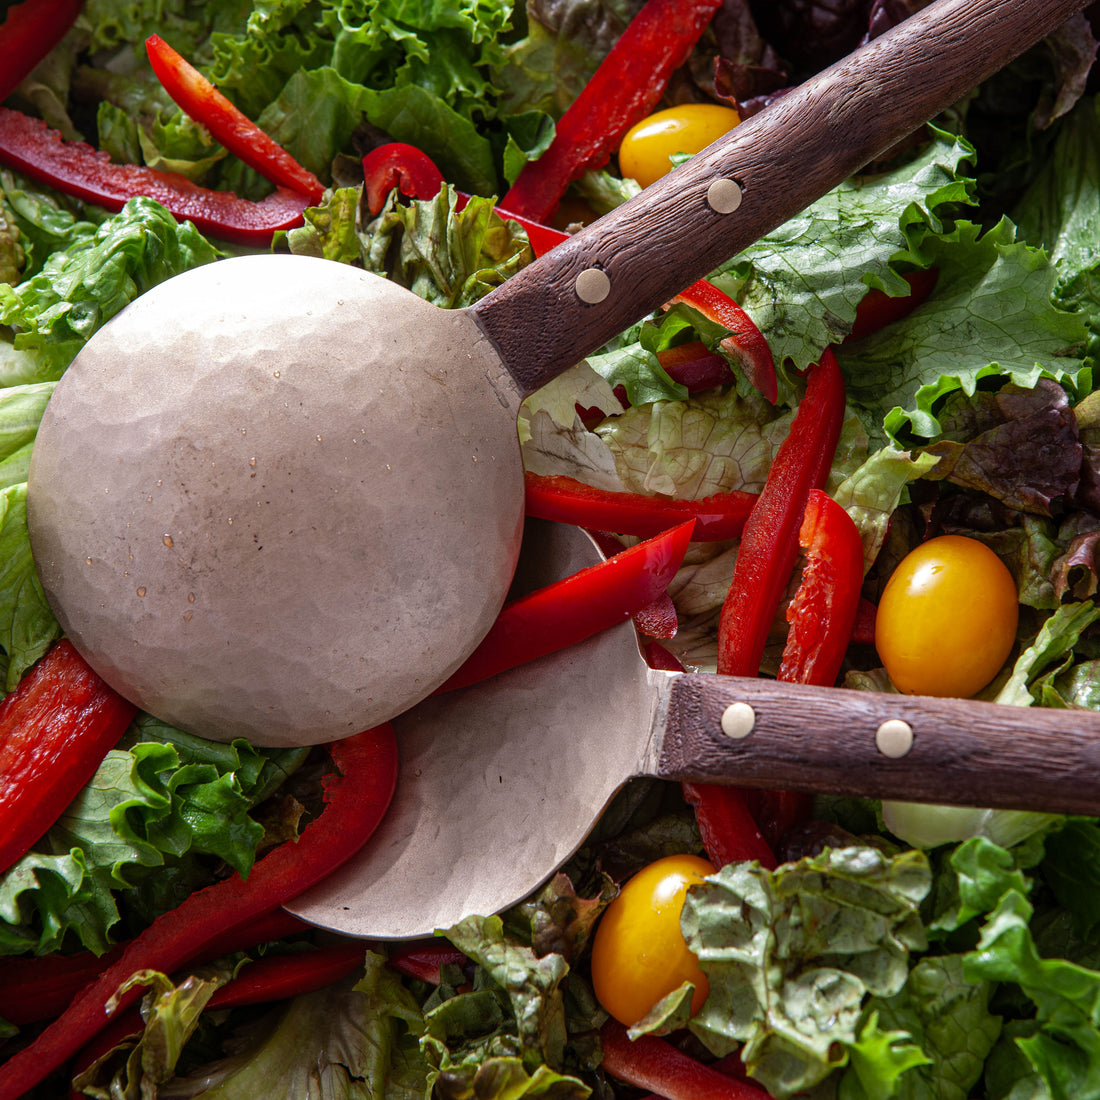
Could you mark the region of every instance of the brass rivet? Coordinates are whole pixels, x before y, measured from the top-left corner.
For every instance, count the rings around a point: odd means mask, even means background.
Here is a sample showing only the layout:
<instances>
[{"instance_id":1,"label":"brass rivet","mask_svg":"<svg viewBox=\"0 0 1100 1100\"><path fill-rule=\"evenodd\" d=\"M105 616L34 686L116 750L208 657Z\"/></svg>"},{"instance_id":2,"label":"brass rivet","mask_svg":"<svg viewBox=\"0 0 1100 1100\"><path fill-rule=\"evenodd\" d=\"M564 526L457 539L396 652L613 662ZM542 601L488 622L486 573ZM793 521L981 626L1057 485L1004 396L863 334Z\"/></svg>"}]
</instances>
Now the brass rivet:
<instances>
[{"instance_id":1,"label":"brass rivet","mask_svg":"<svg viewBox=\"0 0 1100 1100\"><path fill-rule=\"evenodd\" d=\"M602 270L598 268L589 268L579 274L575 282L575 290L578 297L587 304L597 304L605 300L610 292L611 284L609 276Z\"/></svg>"},{"instance_id":2,"label":"brass rivet","mask_svg":"<svg viewBox=\"0 0 1100 1100\"><path fill-rule=\"evenodd\" d=\"M741 739L748 736L753 730L755 723L755 712L751 705L743 702L730 704L724 711L721 718L721 727L724 734L733 739Z\"/></svg>"},{"instance_id":3,"label":"brass rivet","mask_svg":"<svg viewBox=\"0 0 1100 1100\"><path fill-rule=\"evenodd\" d=\"M708 205L717 213L726 214L736 211L741 204L743 196L742 188L734 179L720 178L713 181L707 189L706 197Z\"/></svg>"},{"instance_id":4,"label":"brass rivet","mask_svg":"<svg viewBox=\"0 0 1100 1100\"><path fill-rule=\"evenodd\" d=\"M885 756L896 759L904 756L911 750L914 740L913 728L906 722L900 719L891 719L882 723L876 731L875 738L877 748Z\"/></svg>"}]
</instances>

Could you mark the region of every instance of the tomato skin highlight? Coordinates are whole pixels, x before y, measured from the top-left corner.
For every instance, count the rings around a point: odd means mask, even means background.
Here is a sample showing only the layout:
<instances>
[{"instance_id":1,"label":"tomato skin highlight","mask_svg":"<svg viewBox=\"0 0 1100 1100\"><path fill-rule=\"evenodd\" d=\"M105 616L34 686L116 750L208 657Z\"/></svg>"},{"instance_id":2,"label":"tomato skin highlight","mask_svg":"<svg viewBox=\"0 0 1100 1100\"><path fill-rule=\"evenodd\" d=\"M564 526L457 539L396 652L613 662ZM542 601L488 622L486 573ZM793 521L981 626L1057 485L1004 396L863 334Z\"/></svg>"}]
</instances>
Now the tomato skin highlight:
<instances>
[{"instance_id":1,"label":"tomato skin highlight","mask_svg":"<svg viewBox=\"0 0 1100 1100\"><path fill-rule=\"evenodd\" d=\"M690 980L695 986L691 1013L699 1011L708 993L708 983L680 930L680 916L687 888L716 870L704 858L688 855L674 855L657 860L633 875L603 914L594 937L592 955L592 976L595 993L602 1006L619 1022L629 1027L641 1020L660 999Z\"/></svg>"},{"instance_id":2,"label":"tomato skin highlight","mask_svg":"<svg viewBox=\"0 0 1100 1100\"><path fill-rule=\"evenodd\" d=\"M949 534L927 541L904 558L888 582L878 606L875 625L875 645L893 684L902 693L965 698L976 694L992 680L1009 656L1015 639L1019 610L1017 588L1011 573L993 551L975 539Z\"/></svg>"},{"instance_id":3,"label":"tomato skin highlight","mask_svg":"<svg viewBox=\"0 0 1100 1100\"><path fill-rule=\"evenodd\" d=\"M679 153L694 154L711 144L739 123L740 117L733 108L709 103L682 104L654 113L631 128L624 137L618 152L620 170L623 175L633 178L644 188L672 170L671 156Z\"/></svg>"}]
</instances>

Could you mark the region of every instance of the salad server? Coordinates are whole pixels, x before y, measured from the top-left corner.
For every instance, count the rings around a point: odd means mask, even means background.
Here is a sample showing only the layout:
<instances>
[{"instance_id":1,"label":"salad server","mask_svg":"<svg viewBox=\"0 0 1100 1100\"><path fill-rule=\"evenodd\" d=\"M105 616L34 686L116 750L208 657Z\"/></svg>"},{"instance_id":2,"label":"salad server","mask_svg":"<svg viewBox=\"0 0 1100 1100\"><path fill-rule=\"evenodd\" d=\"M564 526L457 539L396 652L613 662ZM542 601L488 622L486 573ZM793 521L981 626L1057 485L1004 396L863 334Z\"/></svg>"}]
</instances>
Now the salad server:
<instances>
[{"instance_id":1,"label":"salad server","mask_svg":"<svg viewBox=\"0 0 1100 1100\"><path fill-rule=\"evenodd\" d=\"M1100 814L1100 714L828 688L709 674L682 674L649 669L641 655L632 623L627 622L569 648L464 690L434 696L394 721L401 748L400 774L388 813L367 845L340 870L286 906L305 920L346 934L374 938L415 938L455 924L467 916L497 913L530 895L574 853L617 790L633 776L807 790L839 795L1088 814ZM545 584L598 562L600 554L584 531L565 525L530 520L519 573L526 588Z\"/></svg>"},{"instance_id":2,"label":"salad server","mask_svg":"<svg viewBox=\"0 0 1100 1100\"><path fill-rule=\"evenodd\" d=\"M524 495L514 419L521 399L824 193L1085 6L1084 0L1007 4L999 0L940 0L747 121L636 199L560 246L466 311L442 311L384 280L325 261L269 255L222 261L161 284L109 323L81 352L58 386L38 434L29 481L28 508L33 551L45 590L64 629L91 665L118 691L165 721L212 739L248 738L258 744L311 744L346 736L405 711L446 679L483 637L501 606L518 554Z\"/></svg>"}]
</instances>

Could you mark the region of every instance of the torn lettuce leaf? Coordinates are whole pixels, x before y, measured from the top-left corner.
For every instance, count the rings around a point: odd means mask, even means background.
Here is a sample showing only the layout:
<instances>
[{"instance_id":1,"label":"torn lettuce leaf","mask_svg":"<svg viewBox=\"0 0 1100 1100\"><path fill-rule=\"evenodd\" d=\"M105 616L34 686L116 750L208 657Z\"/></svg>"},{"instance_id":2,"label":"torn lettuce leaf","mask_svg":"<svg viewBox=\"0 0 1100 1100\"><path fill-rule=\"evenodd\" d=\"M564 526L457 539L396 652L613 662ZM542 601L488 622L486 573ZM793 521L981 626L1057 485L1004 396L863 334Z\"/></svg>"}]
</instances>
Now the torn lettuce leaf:
<instances>
[{"instance_id":1,"label":"torn lettuce leaf","mask_svg":"<svg viewBox=\"0 0 1100 1100\"><path fill-rule=\"evenodd\" d=\"M1082 316L1057 309L1051 300L1056 274L1044 252L1017 240L1014 226L1005 219L984 234L976 224L959 221L948 235L928 235L920 245L925 262L941 272L933 295L908 317L841 350L840 358L848 383L848 402L863 411L873 437L879 430L895 438L907 433L930 439L940 434L936 403L956 389L972 396L982 378L1002 377L1030 389L1043 377L1086 388L1088 365L1082 361L1086 331Z\"/></svg>"},{"instance_id":2,"label":"torn lettuce leaf","mask_svg":"<svg viewBox=\"0 0 1100 1100\"><path fill-rule=\"evenodd\" d=\"M869 288L876 287L895 297L910 293L896 266L901 261L927 268L930 260L919 250L925 236L944 232L956 206L974 204L974 184L967 174L974 155L969 143L940 131L933 131L933 140L911 161L882 175L855 178L839 186L773 232L760 239L723 268L717 281L732 293L768 338L777 365L789 358L799 370L817 359L826 346L839 344L851 330L857 305Z\"/></svg>"},{"instance_id":3,"label":"torn lettuce leaf","mask_svg":"<svg viewBox=\"0 0 1100 1100\"><path fill-rule=\"evenodd\" d=\"M387 277L442 308L460 308L473 303L534 259L525 232L513 221L500 218L491 199L474 196L460 209L457 193L446 185L433 199L400 202L392 191L378 217L371 220L363 202L361 186L331 190L321 204L305 211L305 226L289 231L277 244L295 254L314 256L354 264Z\"/></svg>"},{"instance_id":4,"label":"torn lettuce leaf","mask_svg":"<svg viewBox=\"0 0 1100 1100\"><path fill-rule=\"evenodd\" d=\"M814 1086L847 1061L861 1033L867 997L892 997L904 986L910 968L910 953L926 946L918 907L932 884L927 858L914 850L889 857L875 847L832 848L769 872L756 864L731 864L688 892L681 920L684 934L711 986L708 998L690 1029L718 1054L741 1045L740 1053L750 1074L780 1100Z\"/></svg>"},{"instance_id":5,"label":"torn lettuce leaf","mask_svg":"<svg viewBox=\"0 0 1100 1100\"><path fill-rule=\"evenodd\" d=\"M1017 1035L1013 1041L1054 1098L1100 1097L1096 1068L1100 1063L1100 972L1063 959L1045 958L1039 954L1029 925L1034 907L1019 890L1007 890L983 926L978 947L963 959L963 975L971 982L992 981L1018 984L1035 1008L1034 1024L1029 1034Z\"/></svg>"},{"instance_id":6,"label":"torn lettuce leaf","mask_svg":"<svg viewBox=\"0 0 1100 1100\"><path fill-rule=\"evenodd\" d=\"M53 253L36 274L14 287L0 283L0 324L12 327L14 341L0 340L0 364L7 358L7 350L26 353L22 370L33 364L34 377L20 377L19 381L56 381L83 344L106 322L140 294L172 276L214 260L218 254L190 222L178 223L168 211L148 198L132 198L118 214L82 231L73 226L67 248Z\"/></svg>"},{"instance_id":7,"label":"torn lettuce leaf","mask_svg":"<svg viewBox=\"0 0 1100 1100\"><path fill-rule=\"evenodd\" d=\"M1057 275L1054 291L1056 301L1065 309L1079 309L1087 315L1094 340L1100 340L1100 259L1096 247L1100 227L1100 96L1082 101L1062 123L1058 137L1043 164L1042 169L1012 212L1024 239L1047 250Z\"/></svg>"},{"instance_id":8,"label":"torn lettuce leaf","mask_svg":"<svg viewBox=\"0 0 1100 1100\"><path fill-rule=\"evenodd\" d=\"M136 908L145 922L209 880L209 860L222 860L242 874L248 874L265 831L249 812L303 762L308 750L255 749L242 740L224 745L177 732L143 715L116 749L109 751L93 778L31 851L0 877L0 954L53 951L72 941L101 954L116 937L113 932L125 913Z\"/></svg>"}]
</instances>

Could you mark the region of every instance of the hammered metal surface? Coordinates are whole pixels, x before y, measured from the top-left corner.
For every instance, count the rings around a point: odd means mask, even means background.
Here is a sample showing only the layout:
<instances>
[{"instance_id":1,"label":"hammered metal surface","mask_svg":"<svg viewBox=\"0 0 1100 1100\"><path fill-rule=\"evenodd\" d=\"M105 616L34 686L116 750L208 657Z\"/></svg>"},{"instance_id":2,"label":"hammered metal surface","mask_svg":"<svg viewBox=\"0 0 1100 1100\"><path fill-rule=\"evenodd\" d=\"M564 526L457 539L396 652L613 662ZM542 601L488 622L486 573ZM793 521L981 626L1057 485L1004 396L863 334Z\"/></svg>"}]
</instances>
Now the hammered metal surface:
<instances>
[{"instance_id":1,"label":"hammered metal surface","mask_svg":"<svg viewBox=\"0 0 1100 1100\"><path fill-rule=\"evenodd\" d=\"M369 843L336 873L286 906L290 911L310 922L348 934L373 938L404 938L429 935L470 915L495 913L529 895L577 849L616 790L631 776L643 770L656 699L629 620L590 639L466 689L434 696L396 720L401 766L393 802ZM582 532L567 525L528 521L519 574L531 588L597 563L600 554Z\"/></svg>"},{"instance_id":2,"label":"hammered metal surface","mask_svg":"<svg viewBox=\"0 0 1100 1100\"><path fill-rule=\"evenodd\" d=\"M515 426L518 398L487 341L462 312L441 310L381 278L329 261L287 256L255 256L218 262L177 277L142 296L96 335L66 374L51 400L34 449L28 503L33 552L48 598L78 650L117 690L165 721L215 740L244 736L258 744L310 744L340 738L389 718L423 698L458 666L495 619L514 569L522 525L523 485Z\"/></svg>"}]
</instances>

